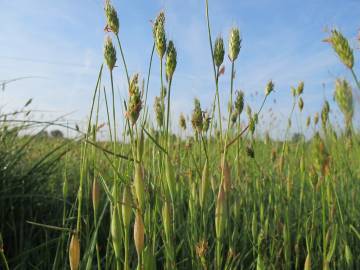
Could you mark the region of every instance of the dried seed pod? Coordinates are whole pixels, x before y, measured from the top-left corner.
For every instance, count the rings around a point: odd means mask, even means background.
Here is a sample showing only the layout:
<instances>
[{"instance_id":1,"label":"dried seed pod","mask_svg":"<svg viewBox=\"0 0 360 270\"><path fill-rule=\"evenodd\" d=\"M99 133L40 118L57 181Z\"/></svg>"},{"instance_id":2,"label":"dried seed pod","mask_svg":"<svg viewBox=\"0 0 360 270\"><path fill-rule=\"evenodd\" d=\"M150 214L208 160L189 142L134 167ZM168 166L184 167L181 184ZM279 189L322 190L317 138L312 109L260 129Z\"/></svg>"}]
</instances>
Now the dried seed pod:
<instances>
[{"instance_id":1,"label":"dried seed pod","mask_svg":"<svg viewBox=\"0 0 360 270\"><path fill-rule=\"evenodd\" d=\"M138 256L140 256L144 248L144 238L145 232L143 220L141 214L139 210L136 213L135 221L134 226L134 238L135 246Z\"/></svg>"},{"instance_id":2,"label":"dried seed pod","mask_svg":"<svg viewBox=\"0 0 360 270\"><path fill-rule=\"evenodd\" d=\"M79 238L77 233L74 233L71 238L70 244L69 247L69 258L70 268L71 270L75 270L79 269L80 259L80 243Z\"/></svg>"},{"instance_id":3,"label":"dried seed pod","mask_svg":"<svg viewBox=\"0 0 360 270\"><path fill-rule=\"evenodd\" d=\"M216 38L214 48L214 59L215 65L219 68L223 62L224 58L225 51L224 50L224 43L222 37L218 36L220 37Z\"/></svg>"},{"instance_id":4,"label":"dried seed pod","mask_svg":"<svg viewBox=\"0 0 360 270\"><path fill-rule=\"evenodd\" d=\"M238 28L232 28L230 33L229 42L229 58L233 63L237 58L240 51L241 45L241 43L240 32Z\"/></svg>"},{"instance_id":5,"label":"dried seed pod","mask_svg":"<svg viewBox=\"0 0 360 270\"><path fill-rule=\"evenodd\" d=\"M104 56L105 62L108 67L110 71L112 71L114 67L117 60L116 55L116 51L111 39L108 35L105 40L104 47Z\"/></svg>"}]
</instances>

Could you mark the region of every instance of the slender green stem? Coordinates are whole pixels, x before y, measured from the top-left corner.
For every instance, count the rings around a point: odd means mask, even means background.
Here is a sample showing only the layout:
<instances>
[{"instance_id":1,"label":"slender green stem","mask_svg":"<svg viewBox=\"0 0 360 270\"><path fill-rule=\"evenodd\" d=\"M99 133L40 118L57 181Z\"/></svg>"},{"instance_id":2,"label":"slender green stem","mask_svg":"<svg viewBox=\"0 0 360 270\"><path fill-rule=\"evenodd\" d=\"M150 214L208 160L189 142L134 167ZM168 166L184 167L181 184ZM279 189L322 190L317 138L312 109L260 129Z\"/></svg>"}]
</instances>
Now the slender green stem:
<instances>
[{"instance_id":1,"label":"slender green stem","mask_svg":"<svg viewBox=\"0 0 360 270\"><path fill-rule=\"evenodd\" d=\"M351 72L353 77L356 83L358 89L360 90L360 83L355 72L354 73L354 69L352 67Z\"/></svg>"},{"instance_id":2,"label":"slender green stem","mask_svg":"<svg viewBox=\"0 0 360 270\"><path fill-rule=\"evenodd\" d=\"M124 67L127 79L128 85L129 88L130 86L130 79L127 66L125 58L121 44L118 33L117 35L116 35L120 51L122 60Z\"/></svg>"}]
</instances>

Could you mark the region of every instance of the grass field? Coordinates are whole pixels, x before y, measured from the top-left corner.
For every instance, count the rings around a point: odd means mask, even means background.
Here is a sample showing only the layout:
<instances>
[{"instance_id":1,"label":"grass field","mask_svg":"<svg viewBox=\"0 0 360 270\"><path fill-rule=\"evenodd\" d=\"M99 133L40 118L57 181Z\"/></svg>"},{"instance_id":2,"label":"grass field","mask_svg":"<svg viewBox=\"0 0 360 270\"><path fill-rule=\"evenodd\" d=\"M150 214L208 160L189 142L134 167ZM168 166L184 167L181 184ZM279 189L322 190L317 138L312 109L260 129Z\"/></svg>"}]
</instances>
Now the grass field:
<instances>
[{"instance_id":1,"label":"grass field","mask_svg":"<svg viewBox=\"0 0 360 270\"><path fill-rule=\"evenodd\" d=\"M307 104L302 96L307 83L301 82L288 91L293 98L293 106L288 118L288 127L283 141L255 135L264 105L276 88L276 81L270 81L264 86L263 101L258 108L245 106L247 97L233 85L242 39L238 28L230 28L228 41L212 35L207 1L205 1L209 43L209 59L213 67L214 98L210 111L203 111L200 100L195 99L192 115L180 117L177 132L172 131L171 102L172 80L176 77L177 55L176 44L167 39L165 14L161 12L154 20L152 52L149 58L149 74L129 74L126 53L122 50L117 12L108 0L105 7L106 25L104 57L89 105L89 122L83 131L74 126L76 137L66 138L46 135L43 131L49 128L59 128L59 123L38 123L27 118L26 107L13 115L0 114L0 269L9 269L258 269L360 269L360 135L353 123L355 93L359 94L360 86L354 68L356 59L347 39L337 30L331 30L324 46L331 46L354 80L350 82L340 78L335 81L334 98L344 118L344 130L338 130L329 119L330 107L326 100L318 113L307 119L303 129L304 135L291 136L291 121L296 113L301 115ZM128 98L117 107L113 76L117 66L124 70L128 85ZM160 75L161 86L153 108L147 99L152 70L156 69ZM219 83L224 76L231 77L229 108L220 107ZM99 130L107 130L110 139L105 141L99 139ZM107 120L105 124L99 123L99 114L105 110ZM230 72L224 74L223 69L225 65ZM33 135L35 127L38 135Z\"/></svg>"}]
</instances>

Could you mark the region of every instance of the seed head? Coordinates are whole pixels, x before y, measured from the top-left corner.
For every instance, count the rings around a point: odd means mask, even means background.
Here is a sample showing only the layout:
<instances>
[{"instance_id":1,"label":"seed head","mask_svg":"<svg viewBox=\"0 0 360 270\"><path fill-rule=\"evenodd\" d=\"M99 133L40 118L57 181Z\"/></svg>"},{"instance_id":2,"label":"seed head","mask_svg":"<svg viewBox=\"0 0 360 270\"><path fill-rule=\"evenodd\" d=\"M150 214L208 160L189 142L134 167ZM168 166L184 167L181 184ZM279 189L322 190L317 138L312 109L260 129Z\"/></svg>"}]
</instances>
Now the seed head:
<instances>
[{"instance_id":1,"label":"seed head","mask_svg":"<svg viewBox=\"0 0 360 270\"><path fill-rule=\"evenodd\" d=\"M243 90L242 92L241 90L236 92L236 97L234 106L237 111L238 111L239 115L242 113L244 106L244 95Z\"/></svg>"},{"instance_id":2,"label":"seed head","mask_svg":"<svg viewBox=\"0 0 360 270\"><path fill-rule=\"evenodd\" d=\"M305 82L301 81L298 86L296 90L297 95L301 95L303 93L304 87L304 83Z\"/></svg>"},{"instance_id":3,"label":"seed head","mask_svg":"<svg viewBox=\"0 0 360 270\"><path fill-rule=\"evenodd\" d=\"M156 48L160 59L162 59L165 53L166 49L166 43L165 24L165 18L164 13L160 13L157 18L154 24L153 31L155 42Z\"/></svg>"},{"instance_id":4,"label":"seed head","mask_svg":"<svg viewBox=\"0 0 360 270\"><path fill-rule=\"evenodd\" d=\"M270 80L267 85L265 89L265 95L268 96L272 91L273 93L274 87L274 82L273 84L272 80Z\"/></svg>"},{"instance_id":5,"label":"seed head","mask_svg":"<svg viewBox=\"0 0 360 270\"><path fill-rule=\"evenodd\" d=\"M166 76L167 80L171 80L174 72L176 68L177 62L177 52L174 46L173 41L170 40L167 48L166 57Z\"/></svg>"},{"instance_id":6,"label":"seed head","mask_svg":"<svg viewBox=\"0 0 360 270\"><path fill-rule=\"evenodd\" d=\"M74 233L71 238L69 249L69 256L70 268L71 270L75 270L79 269L80 257L80 243L79 238L77 233Z\"/></svg>"},{"instance_id":7,"label":"seed head","mask_svg":"<svg viewBox=\"0 0 360 270\"><path fill-rule=\"evenodd\" d=\"M306 120L306 127L309 127L311 123L311 119L309 115Z\"/></svg>"},{"instance_id":8,"label":"seed head","mask_svg":"<svg viewBox=\"0 0 360 270\"><path fill-rule=\"evenodd\" d=\"M140 112L142 108L141 94L139 89L138 80L138 74L135 74L132 78L130 82L129 93L129 100L128 107L127 116L132 124L133 125L135 124L139 116Z\"/></svg>"},{"instance_id":9,"label":"seed head","mask_svg":"<svg viewBox=\"0 0 360 270\"><path fill-rule=\"evenodd\" d=\"M186 120L183 114L181 112L179 120L179 126L184 130L186 130Z\"/></svg>"},{"instance_id":10,"label":"seed head","mask_svg":"<svg viewBox=\"0 0 360 270\"><path fill-rule=\"evenodd\" d=\"M317 125L319 120L319 115L317 111L314 116L314 124Z\"/></svg>"},{"instance_id":11,"label":"seed head","mask_svg":"<svg viewBox=\"0 0 360 270\"><path fill-rule=\"evenodd\" d=\"M156 120L159 127L162 127L163 125L164 115L163 104L163 99L159 97L155 97L154 108L155 113L156 117Z\"/></svg>"},{"instance_id":12,"label":"seed head","mask_svg":"<svg viewBox=\"0 0 360 270\"><path fill-rule=\"evenodd\" d=\"M104 49L104 56L105 62L108 67L110 71L112 71L114 67L117 60L116 55L116 51L111 39L108 35L105 40Z\"/></svg>"},{"instance_id":13,"label":"seed head","mask_svg":"<svg viewBox=\"0 0 360 270\"><path fill-rule=\"evenodd\" d=\"M107 0L105 6L105 12L107 25L107 29L111 30L113 33L117 35L119 31L119 21L117 13L114 7L110 4L110 0Z\"/></svg>"},{"instance_id":14,"label":"seed head","mask_svg":"<svg viewBox=\"0 0 360 270\"><path fill-rule=\"evenodd\" d=\"M303 110L304 102L301 96L298 101L298 105L301 112Z\"/></svg>"},{"instance_id":15,"label":"seed head","mask_svg":"<svg viewBox=\"0 0 360 270\"><path fill-rule=\"evenodd\" d=\"M337 103L341 111L344 115L346 119L346 121L351 121L351 120L353 116L353 99L351 86L349 84L345 79L337 79L335 83L335 91L334 96Z\"/></svg>"},{"instance_id":16,"label":"seed head","mask_svg":"<svg viewBox=\"0 0 360 270\"><path fill-rule=\"evenodd\" d=\"M329 101L325 101L325 102L322 109L321 114L322 125L325 127L329 117L330 107L329 103L327 102Z\"/></svg>"},{"instance_id":17,"label":"seed head","mask_svg":"<svg viewBox=\"0 0 360 270\"><path fill-rule=\"evenodd\" d=\"M345 38L341 32L335 29L333 29L330 36L325 41L330 43L336 53L345 66L346 66L350 69L352 69L354 65L354 58L353 51L349 44L348 40Z\"/></svg>"},{"instance_id":18,"label":"seed head","mask_svg":"<svg viewBox=\"0 0 360 270\"><path fill-rule=\"evenodd\" d=\"M201 132L203 127L203 116L201 108L200 101L197 99L195 99L194 102L194 108L192 116L192 120L191 120L194 131L195 129L197 132Z\"/></svg>"},{"instance_id":19,"label":"seed head","mask_svg":"<svg viewBox=\"0 0 360 270\"><path fill-rule=\"evenodd\" d=\"M214 57L215 65L219 68L223 62L224 58L225 51L224 50L224 43L222 37L219 36L215 41L214 50Z\"/></svg>"},{"instance_id":20,"label":"seed head","mask_svg":"<svg viewBox=\"0 0 360 270\"><path fill-rule=\"evenodd\" d=\"M229 39L229 57L232 62L234 62L237 58L240 51L241 45L241 43L240 32L238 28L232 28Z\"/></svg>"},{"instance_id":21,"label":"seed head","mask_svg":"<svg viewBox=\"0 0 360 270\"><path fill-rule=\"evenodd\" d=\"M202 131L206 133L208 131L210 124L211 118L209 113L208 112L204 112L203 115L203 126Z\"/></svg>"}]
</instances>

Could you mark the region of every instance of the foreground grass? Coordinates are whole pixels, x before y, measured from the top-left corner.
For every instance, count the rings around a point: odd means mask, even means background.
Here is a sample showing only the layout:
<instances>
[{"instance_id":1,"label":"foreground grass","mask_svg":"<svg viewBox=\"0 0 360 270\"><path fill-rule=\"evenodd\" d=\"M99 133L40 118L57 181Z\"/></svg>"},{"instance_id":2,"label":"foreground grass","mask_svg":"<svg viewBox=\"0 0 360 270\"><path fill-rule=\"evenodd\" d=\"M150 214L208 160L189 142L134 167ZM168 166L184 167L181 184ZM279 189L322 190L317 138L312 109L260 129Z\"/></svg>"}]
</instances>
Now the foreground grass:
<instances>
[{"instance_id":1,"label":"foreground grass","mask_svg":"<svg viewBox=\"0 0 360 270\"><path fill-rule=\"evenodd\" d=\"M293 112L301 113L304 107L302 97L304 82L292 89L294 103L284 141L274 141L267 137L263 140L255 135L259 114L275 87L271 80L266 86L263 103L259 108L247 108L247 125L240 124L240 117L244 118L244 93L234 91L235 72L242 41L238 27L230 30L228 54L231 68L229 109L220 108L219 81L223 75L225 52L223 39L219 37L212 41L208 4L205 0L210 49L213 69L215 91L212 106L209 111L203 112L200 101L196 99L191 119L192 130L187 138L173 134L171 128L171 87L177 64L177 53L174 43L166 40L165 15L161 12L153 23L154 42L150 58L149 72L143 82L138 74L130 76L119 36L119 23L116 10L107 1L105 9L109 34L105 42L104 51L105 65L101 67L92 99L88 127L77 139L57 139L34 136L19 137L17 130L5 123L2 127L1 163L1 230L4 240L0 247L3 268L8 263L12 269L179 269L358 269L360 265L360 202L359 167L360 138L352 126L353 108L351 85L342 79L336 82L336 100L346 120L345 133L335 131L329 119L330 106L326 101L320 114L307 121L306 129L313 129L314 136L309 141L300 136L295 140L288 140ZM342 34L333 30L329 41L358 84L353 67L354 61L351 48ZM161 88L155 103L155 121L151 122L148 113L147 94L153 61L159 65ZM129 96L122 108L117 108L113 79L116 63L124 70L128 82ZM111 139L107 142L98 141L98 130L107 128ZM108 118L105 126L98 123L98 117L103 112ZM180 120L180 128L186 131L189 124L183 116ZM109 75L109 88L104 81L106 71ZM126 112L124 119L119 119L121 109ZM111 35L117 41L116 48L112 41ZM117 61L117 50L121 60Z\"/></svg>"}]
</instances>

